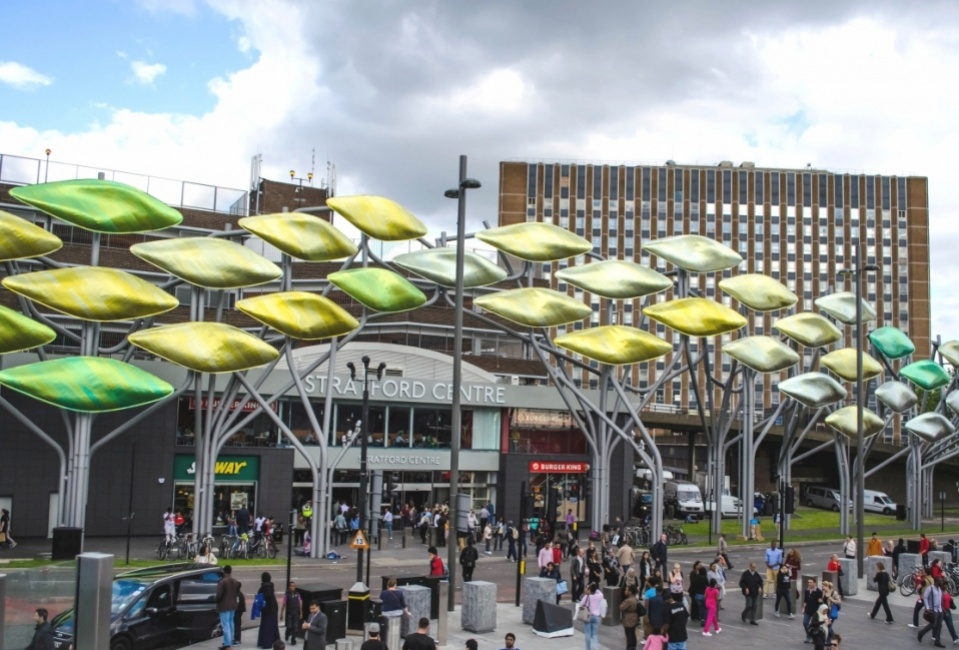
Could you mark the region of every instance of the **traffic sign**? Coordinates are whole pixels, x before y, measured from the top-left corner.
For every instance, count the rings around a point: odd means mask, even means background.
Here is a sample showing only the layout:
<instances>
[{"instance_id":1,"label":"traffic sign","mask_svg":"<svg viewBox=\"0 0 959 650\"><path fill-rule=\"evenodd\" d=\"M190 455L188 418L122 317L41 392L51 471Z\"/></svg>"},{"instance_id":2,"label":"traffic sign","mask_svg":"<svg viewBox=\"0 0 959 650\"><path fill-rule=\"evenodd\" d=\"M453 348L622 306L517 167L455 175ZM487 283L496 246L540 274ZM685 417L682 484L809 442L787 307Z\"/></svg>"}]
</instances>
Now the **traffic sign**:
<instances>
[{"instance_id":1,"label":"traffic sign","mask_svg":"<svg viewBox=\"0 0 959 650\"><path fill-rule=\"evenodd\" d=\"M350 547L354 549L361 549L368 550L370 546L363 531L359 529L351 542Z\"/></svg>"}]
</instances>

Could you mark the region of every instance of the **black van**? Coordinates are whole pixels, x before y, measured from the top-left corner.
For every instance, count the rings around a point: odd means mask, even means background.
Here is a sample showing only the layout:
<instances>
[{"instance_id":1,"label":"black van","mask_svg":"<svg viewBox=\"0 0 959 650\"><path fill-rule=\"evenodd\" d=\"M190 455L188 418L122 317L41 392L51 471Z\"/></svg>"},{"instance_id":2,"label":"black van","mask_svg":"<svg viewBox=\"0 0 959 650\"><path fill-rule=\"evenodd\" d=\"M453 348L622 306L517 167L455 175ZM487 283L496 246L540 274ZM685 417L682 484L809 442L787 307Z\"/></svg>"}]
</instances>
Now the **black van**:
<instances>
[{"instance_id":1,"label":"black van","mask_svg":"<svg viewBox=\"0 0 959 650\"><path fill-rule=\"evenodd\" d=\"M115 577L112 589L110 650L141 650L178 643L190 643L218 636L222 633L214 600L217 584L223 575L222 568L180 563L125 572ZM51 621L55 648L66 648L73 642L74 632L73 608L61 613Z\"/></svg>"}]
</instances>

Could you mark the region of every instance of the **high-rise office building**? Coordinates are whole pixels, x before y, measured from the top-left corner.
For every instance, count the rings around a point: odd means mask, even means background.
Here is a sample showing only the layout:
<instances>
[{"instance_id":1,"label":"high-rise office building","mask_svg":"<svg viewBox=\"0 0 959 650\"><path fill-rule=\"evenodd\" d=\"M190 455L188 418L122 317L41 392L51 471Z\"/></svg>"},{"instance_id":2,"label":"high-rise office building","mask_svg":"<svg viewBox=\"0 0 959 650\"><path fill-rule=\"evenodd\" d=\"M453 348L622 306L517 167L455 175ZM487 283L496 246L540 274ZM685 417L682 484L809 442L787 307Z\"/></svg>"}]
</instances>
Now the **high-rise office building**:
<instances>
[{"instance_id":1,"label":"high-rise office building","mask_svg":"<svg viewBox=\"0 0 959 650\"><path fill-rule=\"evenodd\" d=\"M739 268L717 274L692 275L690 287L737 310L738 303L718 288L719 280L736 273L762 273L780 281L798 296L797 312L814 310L814 299L827 293L853 289L850 279L838 272L853 265L853 248L860 242L864 264L878 264L880 271L866 275L863 297L877 309L877 320L863 329L889 325L905 330L916 346L916 359L928 356L930 347L928 183L925 177L833 172L828 170L758 168L752 163L723 162L712 166L674 164L671 160L663 165L616 165L581 162L502 162L500 176L499 225L536 221L552 223L593 241L595 254L642 263L663 272L668 264L644 251L644 242L675 235L694 234L714 239L739 252L745 260ZM643 300L624 301L608 307L606 300L558 281L551 273L566 266L588 263L588 255L537 267L537 274L556 288L593 306L592 325L611 323L643 327L678 344L680 335L642 319ZM684 373L659 389L655 402L685 409L690 403L689 375ZM708 340L711 369L729 372L730 361L719 348L736 334ZM748 313L750 333L776 335L773 326L780 313ZM634 369L633 383L644 389L666 370L665 360ZM772 388L780 376L761 376L756 380L764 409L776 406L780 395ZM845 345L853 346L852 327L845 328ZM583 372L578 381L595 385L595 379ZM661 302L673 297L668 291L650 299ZM802 350L804 368L811 360L811 350Z\"/></svg>"}]
</instances>

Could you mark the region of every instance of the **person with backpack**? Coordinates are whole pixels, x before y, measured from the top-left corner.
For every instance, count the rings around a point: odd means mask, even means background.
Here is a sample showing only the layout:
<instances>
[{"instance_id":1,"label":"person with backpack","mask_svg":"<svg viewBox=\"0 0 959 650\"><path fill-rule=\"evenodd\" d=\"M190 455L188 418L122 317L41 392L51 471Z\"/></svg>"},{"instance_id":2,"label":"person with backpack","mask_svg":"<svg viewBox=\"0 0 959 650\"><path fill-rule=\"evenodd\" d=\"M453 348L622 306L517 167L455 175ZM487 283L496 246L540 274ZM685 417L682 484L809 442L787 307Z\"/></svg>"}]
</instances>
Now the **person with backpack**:
<instances>
[{"instance_id":1,"label":"person with backpack","mask_svg":"<svg viewBox=\"0 0 959 650\"><path fill-rule=\"evenodd\" d=\"M473 581L473 573L478 557L478 553L474 545L472 537L466 537L466 548L460 554L460 562L462 569L462 575L463 583Z\"/></svg>"},{"instance_id":2,"label":"person with backpack","mask_svg":"<svg viewBox=\"0 0 959 650\"><path fill-rule=\"evenodd\" d=\"M517 547L517 542L519 538L519 533L518 528L514 527L512 522L509 522L506 529L506 536L508 547L506 558L509 561L514 562L518 560Z\"/></svg>"}]
</instances>

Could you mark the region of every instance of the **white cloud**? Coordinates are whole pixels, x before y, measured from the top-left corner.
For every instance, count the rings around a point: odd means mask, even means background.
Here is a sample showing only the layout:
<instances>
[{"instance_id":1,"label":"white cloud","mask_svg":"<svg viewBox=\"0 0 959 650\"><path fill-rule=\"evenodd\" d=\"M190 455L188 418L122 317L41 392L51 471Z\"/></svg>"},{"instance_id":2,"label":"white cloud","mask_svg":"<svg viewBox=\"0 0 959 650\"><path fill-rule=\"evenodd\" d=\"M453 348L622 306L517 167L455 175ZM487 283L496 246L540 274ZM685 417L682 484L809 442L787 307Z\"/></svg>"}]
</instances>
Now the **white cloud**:
<instances>
[{"instance_id":1,"label":"white cloud","mask_svg":"<svg viewBox=\"0 0 959 650\"><path fill-rule=\"evenodd\" d=\"M29 67L17 62L11 61L4 61L0 63L0 83L5 83L17 89L26 90L32 89L39 86L50 86L53 82L53 78L36 71Z\"/></svg>"},{"instance_id":2,"label":"white cloud","mask_svg":"<svg viewBox=\"0 0 959 650\"><path fill-rule=\"evenodd\" d=\"M148 64L143 61L137 60L131 62L131 69L134 73L135 79L138 83L145 85L152 85L157 77L164 75L167 69L166 65L160 63Z\"/></svg>"}]
</instances>

